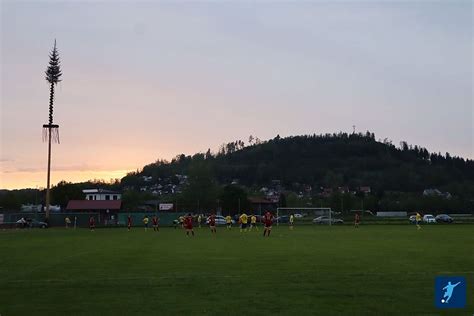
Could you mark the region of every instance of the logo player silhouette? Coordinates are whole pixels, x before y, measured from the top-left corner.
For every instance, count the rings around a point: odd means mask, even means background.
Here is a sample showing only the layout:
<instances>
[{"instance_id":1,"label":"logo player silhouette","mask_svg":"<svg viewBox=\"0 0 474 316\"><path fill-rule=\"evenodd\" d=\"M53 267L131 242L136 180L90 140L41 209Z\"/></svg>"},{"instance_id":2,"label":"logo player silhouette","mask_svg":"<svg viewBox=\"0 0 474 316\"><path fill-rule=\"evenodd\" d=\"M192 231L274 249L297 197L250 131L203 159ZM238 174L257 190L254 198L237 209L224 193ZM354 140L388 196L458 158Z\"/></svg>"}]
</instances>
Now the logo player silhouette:
<instances>
[{"instance_id":1,"label":"logo player silhouette","mask_svg":"<svg viewBox=\"0 0 474 316\"><path fill-rule=\"evenodd\" d=\"M454 288L462 282L459 282L455 284L453 284L449 281L448 280L448 284L442 289L445 290L443 297L442 303L446 303L447 304L452 296Z\"/></svg>"}]
</instances>

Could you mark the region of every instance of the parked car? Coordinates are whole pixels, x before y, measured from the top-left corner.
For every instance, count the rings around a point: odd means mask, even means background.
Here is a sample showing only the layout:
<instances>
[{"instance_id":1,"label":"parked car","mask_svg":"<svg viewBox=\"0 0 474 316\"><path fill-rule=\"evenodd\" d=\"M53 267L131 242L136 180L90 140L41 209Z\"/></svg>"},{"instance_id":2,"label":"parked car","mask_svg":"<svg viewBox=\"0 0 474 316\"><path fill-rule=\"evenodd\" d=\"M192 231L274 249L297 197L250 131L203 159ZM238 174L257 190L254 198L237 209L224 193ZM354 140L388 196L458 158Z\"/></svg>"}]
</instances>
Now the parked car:
<instances>
[{"instance_id":1,"label":"parked car","mask_svg":"<svg viewBox=\"0 0 474 316\"><path fill-rule=\"evenodd\" d=\"M226 221L224 216L216 215L215 218L216 225L226 225ZM209 216L206 220L206 224L209 224ZM235 220L232 220L232 224L235 224Z\"/></svg>"},{"instance_id":2,"label":"parked car","mask_svg":"<svg viewBox=\"0 0 474 316\"><path fill-rule=\"evenodd\" d=\"M281 216L273 218L273 222L276 223L288 223L289 221L289 216L285 215L283 216Z\"/></svg>"},{"instance_id":3,"label":"parked car","mask_svg":"<svg viewBox=\"0 0 474 316\"><path fill-rule=\"evenodd\" d=\"M295 216L294 217L298 219L300 219L304 217L302 214L297 213L293 215Z\"/></svg>"},{"instance_id":4,"label":"parked car","mask_svg":"<svg viewBox=\"0 0 474 316\"><path fill-rule=\"evenodd\" d=\"M436 222L441 223L453 223L453 218L446 214L440 214L435 217Z\"/></svg>"},{"instance_id":5,"label":"parked car","mask_svg":"<svg viewBox=\"0 0 474 316\"><path fill-rule=\"evenodd\" d=\"M32 221L31 219L30 226L32 228L48 228L49 226L47 222L39 221L35 219L33 219Z\"/></svg>"},{"instance_id":6,"label":"parked car","mask_svg":"<svg viewBox=\"0 0 474 316\"><path fill-rule=\"evenodd\" d=\"M428 223L436 223L436 220L434 216L430 214L427 214L423 216L423 222Z\"/></svg>"},{"instance_id":7,"label":"parked car","mask_svg":"<svg viewBox=\"0 0 474 316\"><path fill-rule=\"evenodd\" d=\"M411 215L409 218L409 222L412 224L416 224L416 215Z\"/></svg>"},{"instance_id":8,"label":"parked car","mask_svg":"<svg viewBox=\"0 0 474 316\"><path fill-rule=\"evenodd\" d=\"M342 219L334 218L329 219L329 217L325 216L320 216L313 219L313 221L314 224L330 224L328 223L335 224L343 224L343 220Z\"/></svg>"}]
</instances>

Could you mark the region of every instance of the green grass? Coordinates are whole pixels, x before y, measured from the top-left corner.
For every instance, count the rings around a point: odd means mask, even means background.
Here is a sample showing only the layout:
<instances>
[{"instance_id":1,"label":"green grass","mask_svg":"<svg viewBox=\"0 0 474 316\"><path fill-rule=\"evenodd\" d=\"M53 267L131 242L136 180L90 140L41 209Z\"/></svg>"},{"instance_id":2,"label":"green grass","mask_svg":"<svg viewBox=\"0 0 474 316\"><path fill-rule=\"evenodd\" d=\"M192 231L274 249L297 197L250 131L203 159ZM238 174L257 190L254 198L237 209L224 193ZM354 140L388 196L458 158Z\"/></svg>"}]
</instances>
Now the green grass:
<instances>
[{"instance_id":1,"label":"green grass","mask_svg":"<svg viewBox=\"0 0 474 316\"><path fill-rule=\"evenodd\" d=\"M275 227L270 238L263 238L260 232L239 233L238 228L229 232L220 227L217 236L212 236L207 228L196 229L196 238L186 238L183 231L167 228L157 233L136 228L129 232L124 229L101 229L91 232L85 229L17 230L0 231L0 316L19 315L163 315L266 315L270 314L295 315L474 315L474 225L440 225L426 226L420 231L409 225L369 225L357 230L349 226L322 227L318 226L297 227L293 232L286 227ZM461 310L439 311L433 305L434 278L439 275L464 275L468 283L468 306Z\"/></svg>"}]
</instances>

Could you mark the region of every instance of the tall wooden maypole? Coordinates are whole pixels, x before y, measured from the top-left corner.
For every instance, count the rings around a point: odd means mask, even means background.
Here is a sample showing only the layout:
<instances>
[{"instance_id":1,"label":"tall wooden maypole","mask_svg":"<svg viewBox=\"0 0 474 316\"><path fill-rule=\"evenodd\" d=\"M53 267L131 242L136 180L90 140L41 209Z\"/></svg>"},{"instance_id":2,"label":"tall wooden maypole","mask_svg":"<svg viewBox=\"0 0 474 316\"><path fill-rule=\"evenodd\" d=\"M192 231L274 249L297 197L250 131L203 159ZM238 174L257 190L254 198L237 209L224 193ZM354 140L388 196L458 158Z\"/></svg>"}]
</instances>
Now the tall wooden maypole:
<instances>
[{"instance_id":1,"label":"tall wooden maypole","mask_svg":"<svg viewBox=\"0 0 474 316\"><path fill-rule=\"evenodd\" d=\"M45 73L46 75L46 80L50 85L49 112L49 119L48 124L43 124L43 141L48 141L48 156L47 179L46 204L46 210L45 215L47 220L49 220L50 210L50 180L51 158L51 145L52 141L58 143L59 143L59 125L53 123L53 113L54 93L54 89L57 83L61 81L60 77L62 76L60 68L60 64L59 55L56 46L56 40L55 40L53 49L50 54L49 64Z\"/></svg>"}]
</instances>

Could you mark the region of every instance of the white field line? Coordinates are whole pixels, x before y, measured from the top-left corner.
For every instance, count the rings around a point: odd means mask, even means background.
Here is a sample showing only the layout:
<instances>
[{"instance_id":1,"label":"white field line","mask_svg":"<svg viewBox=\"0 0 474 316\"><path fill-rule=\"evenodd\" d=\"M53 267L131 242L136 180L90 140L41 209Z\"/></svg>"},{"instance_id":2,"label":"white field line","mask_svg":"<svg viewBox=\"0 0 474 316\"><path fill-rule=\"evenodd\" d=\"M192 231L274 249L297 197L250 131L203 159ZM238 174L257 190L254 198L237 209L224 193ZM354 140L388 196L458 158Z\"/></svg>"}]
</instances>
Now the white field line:
<instances>
[{"instance_id":1,"label":"white field line","mask_svg":"<svg viewBox=\"0 0 474 316\"><path fill-rule=\"evenodd\" d=\"M23 279L3 280L3 282L0 279L0 283L61 283L92 282L100 281L98 282L123 281L156 281L170 279L183 280L191 278L235 278L237 279L245 276L239 275L192 274L188 276L176 275L153 277L114 277L86 279L36 279L38 280ZM333 276L348 277L377 276L391 276L403 274L404 275L434 275L452 274L459 275L474 274L474 271L440 271L435 273L421 272L410 272L388 273L378 272L356 273L344 273L336 274Z\"/></svg>"},{"instance_id":2,"label":"white field line","mask_svg":"<svg viewBox=\"0 0 474 316\"><path fill-rule=\"evenodd\" d=\"M132 277L98 278L94 277L93 279L45 279L33 280L23 279L9 280L4 283L67 283L84 282L82 281L90 282L94 282L98 281L102 282L113 281L155 281L167 279L171 279L182 280L191 278L193 277L179 276L162 276L158 277ZM206 278L212 277L217 278L240 278L243 276L237 275L203 275L199 277Z\"/></svg>"}]
</instances>

